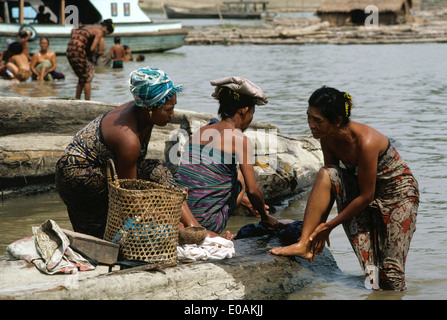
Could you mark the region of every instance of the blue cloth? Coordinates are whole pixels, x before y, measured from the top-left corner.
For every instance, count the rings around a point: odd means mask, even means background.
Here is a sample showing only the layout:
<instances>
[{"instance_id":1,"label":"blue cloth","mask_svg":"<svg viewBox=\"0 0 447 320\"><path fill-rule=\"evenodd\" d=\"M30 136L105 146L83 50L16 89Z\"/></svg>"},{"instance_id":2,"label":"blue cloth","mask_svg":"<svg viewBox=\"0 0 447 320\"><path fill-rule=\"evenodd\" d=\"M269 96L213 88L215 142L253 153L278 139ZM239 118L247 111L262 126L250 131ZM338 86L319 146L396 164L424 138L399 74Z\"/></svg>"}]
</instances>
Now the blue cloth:
<instances>
[{"instance_id":1,"label":"blue cloth","mask_svg":"<svg viewBox=\"0 0 447 320\"><path fill-rule=\"evenodd\" d=\"M134 97L136 105L140 107L161 107L172 95L182 91L183 90L182 85L175 85L169 77L161 70L157 68L144 67L132 72L129 79L130 90Z\"/></svg>"},{"instance_id":2,"label":"blue cloth","mask_svg":"<svg viewBox=\"0 0 447 320\"><path fill-rule=\"evenodd\" d=\"M284 228L273 230L269 230L260 223L256 224L249 224L242 227L238 232L234 240L252 237L260 237L266 235L277 236L284 245L289 245L298 242L298 240L301 236L303 221L295 221Z\"/></svg>"}]
</instances>

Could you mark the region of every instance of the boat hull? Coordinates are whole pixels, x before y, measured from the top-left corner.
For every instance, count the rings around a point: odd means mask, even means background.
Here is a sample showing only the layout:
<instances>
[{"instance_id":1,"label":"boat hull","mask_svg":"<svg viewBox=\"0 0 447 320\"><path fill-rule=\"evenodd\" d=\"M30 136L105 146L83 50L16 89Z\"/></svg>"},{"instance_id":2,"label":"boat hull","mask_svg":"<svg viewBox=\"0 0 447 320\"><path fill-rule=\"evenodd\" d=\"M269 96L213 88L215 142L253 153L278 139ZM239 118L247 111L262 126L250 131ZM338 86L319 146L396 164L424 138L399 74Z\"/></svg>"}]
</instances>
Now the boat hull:
<instances>
[{"instance_id":1,"label":"boat hull","mask_svg":"<svg viewBox=\"0 0 447 320\"><path fill-rule=\"evenodd\" d=\"M263 14L259 12L235 12L221 11L220 14L217 10L215 11L193 11L188 9L178 8L166 5L164 5L164 11L167 18L172 19L217 19L221 18L226 19L262 19Z\"/></svg>"},{"instance_id":2,"label":"boat hull","mask_svg":"<svg viewBox=\"0 0 447 320\"><path fill-rule=\"evenodd\" d=\"M121 43L129 46L133 52L139 53L156 52L162 52L178 48L184 45L184 40L187 34L186 29L182 28L180 24L163 24L144 23L130 25L132 24L115 25L115 32L105 38L105 42L110 46L114 46L114 36L121 36ZM47 37L50 41L50 50L55 51L57 55L65 54L70 37L72 28L70 27L55 25L27 25L27 29L32 31L34 40L29 42L29 50L31 53L40 50L39 41L40 37ZM0 49L4 51L7 47L7 40L10 39L15 41L19 30L21 26L17 24L0 24Z\"/></svg>"}]
</instances>

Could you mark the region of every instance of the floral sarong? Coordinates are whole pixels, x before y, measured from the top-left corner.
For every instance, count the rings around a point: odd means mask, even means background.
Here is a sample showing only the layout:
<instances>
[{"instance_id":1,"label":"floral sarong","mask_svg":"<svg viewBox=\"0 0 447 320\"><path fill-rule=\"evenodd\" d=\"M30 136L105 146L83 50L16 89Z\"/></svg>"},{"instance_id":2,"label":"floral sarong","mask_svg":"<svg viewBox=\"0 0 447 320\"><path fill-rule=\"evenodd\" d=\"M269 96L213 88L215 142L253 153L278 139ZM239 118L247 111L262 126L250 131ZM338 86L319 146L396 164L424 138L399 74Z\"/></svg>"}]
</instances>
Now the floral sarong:
<instances>
[{"instance_id":1,"label":"floral sarong","mask_svg":"<svg viewBox=\"0 0 447 320\"><path fill-rule=\"evenodd\" d=\"M373 283L374 287L383 289L401 291L406 290L405 277L405 263L411 240L416 227L416 220L419 201L418 183L407 165L400 156L393 145L389 144L387 151L379 158L376 182L375 198L365 210L343 224L344 229L365 274L371 277L370 271L376 267L378 271L378 277L379 283ZM336 166L326 166L325 168L329 174L332 185L332 191L336 198L338 212L342 211L351 201L359 195L359 190L356 172L357 167L343 168Z\"/></svg>"},{"instance_id":2,"label":"floral sarong","mask_svg":"<svg viewBox=\"0 0 447 320\"><path fill-rule=\"evenodd\" d=\"M88 125L77 133L56 165L56 185L58 193L66 205L74 231L92 235L102 239L104 233L107 219L108 206L107 159L116 159L114 153L105 145L100 128L104 114L94 120ZM176 185L171 173L162 161L153 159L145 159L147 148L147 144L142 144L137 164L137 178L151 181L170 186Z\"/></svg>"},{"instance_id":3,"label":"floral sarong","mask_svg":"<svg viewBox=\"0 0 447 320\"><path fill-rule=\"evenodd\" d=\"M93 79L95 71L95 67L89 56L90 54L90 50L89 45L91 45L92 40L92 36L88 30L84 29L80 29L74 31L68 43L66 53L67 58L74 72L78 78L78 83L83 84L90 83Z\"/></svg>"}]
</instances>

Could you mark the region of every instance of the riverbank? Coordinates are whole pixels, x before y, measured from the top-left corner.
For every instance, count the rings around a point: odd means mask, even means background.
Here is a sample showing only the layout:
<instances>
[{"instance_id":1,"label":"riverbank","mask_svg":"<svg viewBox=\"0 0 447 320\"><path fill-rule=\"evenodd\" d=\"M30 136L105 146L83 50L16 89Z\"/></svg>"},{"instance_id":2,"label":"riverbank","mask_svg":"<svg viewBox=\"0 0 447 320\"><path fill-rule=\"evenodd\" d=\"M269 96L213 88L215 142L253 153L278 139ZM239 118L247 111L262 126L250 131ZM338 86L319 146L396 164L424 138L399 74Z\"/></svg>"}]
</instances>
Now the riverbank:
<instances>
[{"instance_id":1,"label":"riverbank","mask_svg":"<svg viewBox=\"0 0 447 320\"><path fill-rule=\"evenodd\" d=\"M237 24L225 23L214 25L207 25L188 27L188 34L185 40L185 45L227 45L242 44L287 45L320 44L334 44L338 45L355 44L384 44L407 43L447 42L447 0L413 1L412 16L408 17L407 23L394 25L380 24L380 12L379 16L379 25L377 29L366 28L365 26L335 26L324 23L316 16L309 18L304 17L294 18L282 13L315 12L320 6L323 0L313 1L299 1L271 0L268 5L268 12L277 14L276 18L261 23L249 24ZM197 9L204 8L212 8L223 4L221 0L180 1L170 0L168 4ZM162 12L162 0L143 0L140 5L148 13Z\"/></svg>"},{"instance_id":2,"label":"riverbank","mask_svg":"<svg viewBox=\"0 0 447 320\"><path fill-rule=\"evenodd\" d=\"M379 24L377 29L368 28L364 26L332 26L327 22L323 22L317 17L305 18L294 18L283 16L264 23L238 25L224 24L209 26L201 26L191 27L185 40L186 45L215 45L250 44L291 45L314 44L334 44L338 45L349 44L383 44L410 43L447 42L447 8L434 8L414 10L414 22L408 22L403 24L389 25Z\"/></svg>"},{"instance_id":3,"label":"riverbank","mask_svg":"<svg viewBox=\"0 0 447 320\"><path fill-rule=\"evenodd\" d=\"M221 9L225 9L225 7L222 0L140 0L140 5L145 11L153 13L158 12L163 13L162 4L166 3L170 5L196 9L207 8L216 8L218 5ZM292 0L268 0L268 10L274 12L285 12L308 11L315 11L319 7L323 0L298 0L300 1Z\"/></svg>"},{"instance_id":4,"label":"riverbank","mask_svg":"<svg viewBox=\"0 0 447 320\"><path fill-rule=\"evenodd\" d=\"M2 97L0 104L0 189L2 199L53 189L56 162L57 162L74 135L94 118L118 106L120 104L69 99L12 97ZM256 162L254 166L257 180L267 200L273 201L299 193L310 186L317 171L322 164L322 154L318 140L311 137L288 137L281 135L277 127L271 123L253 121L246 133L256 147ZM167 163L169 169L174 173L179 163L184 146L190 135L216 115L176 109L175 116L169 124L163 127L154 127L148 147L150 158L162 160Z\"/></svg>"},{"instance_id":5,"label":"riverbank","mask_svg":"<svg viewBox=\"0 0 447 320\"><path fill-rule=\"evenodd\" d=\"M23 260L0 261L0 300L14 299L19 300L274 300L287 299L288 295L312 284L314 280L320 277L330 277L341 273L329 249L325 249L311 266L306 260L297 258L274 256L268 253L269 249L280 244L277 237L264 236L234 240L234 246L237 256L220 260L209 260L186 263L179 262L177 266L152 270L143 270L139 267L121 270L116 265L110 273L108 265L99 265L96 269L89 271L79 271L74 274L63 274L47 275L39 272L32 264L28 264Z\"/></svg>"}]
</instances>

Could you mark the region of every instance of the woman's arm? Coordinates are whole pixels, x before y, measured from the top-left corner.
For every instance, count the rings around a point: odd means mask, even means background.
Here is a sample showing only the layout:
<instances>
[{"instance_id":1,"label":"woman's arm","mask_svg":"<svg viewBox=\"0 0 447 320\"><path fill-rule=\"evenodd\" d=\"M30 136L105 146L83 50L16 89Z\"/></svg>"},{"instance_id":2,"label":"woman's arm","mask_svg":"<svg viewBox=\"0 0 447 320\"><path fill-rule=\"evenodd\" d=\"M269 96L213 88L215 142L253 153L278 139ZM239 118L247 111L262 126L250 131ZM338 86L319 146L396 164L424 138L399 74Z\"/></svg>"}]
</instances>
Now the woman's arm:
<instances>
[{"instance_id":1,"label":"woman's arm","mask_svg":"<svg viewBox=\"0 0 447 320\"><path fill-rule=\"evenodd\" d=\"M104 35L102 31L98 29L91 29L88 31L92 31L93 34L94 32L94 39L90 48L90 51L93 56L94 53L96 48L100 43L100 42Z\"/></svg>"},{"instance_id":2,"label":"woman's arm","mask_svg":"<svg viewBox=\"0 0 447 320\"><path fill-rule=\"evenodd\" d=\"M140 151L140 142L138 136L126 126L113 125L109 123L113 120L103 118L102 128L103 136L106 146L112 150L115 156L115 166L119 179L137 179L137 163Z\"/></svg>"},{"instance_id":3,"label":"woman's arm","mask_svg":"<svg viewBox=\"0 0 447 320\"><path fill-rule=\"evenodd\" d=\"M368 206L374 198L376 182L377 168L379 150L376 144L370 140L365 142L360 142L357 148L358 169L357 173L357 177L359 188L359 195L341 212L332 220L329 223L332 228L354 217Z\"/></svg>"},{"instance_id":4,"label":"woman's arm","mask_svg":"<svg viewBox=\"0 0 447 320\"><path fill-rule=\"evenodd\" d=\"M245 181L245 186L247 195L253 207L257 210L261 217L261 221L266 224L268 228L273 229L277 227L278 223L277 219L269 215L266 211L263 193L260 189L257 183L252 162L253 150L252 144L248 138L244 135L236 137L236 145L235 150L237 157L239 161L239 165L240 169ZM238 142L241 143L242 147L238 147Z\"/></svg>"},{"instance_id":5,"label":"woman's arm","mask_svg":"<svg viewBox=\"0 0 447 320\"><path fill-rule=\"evenodd\" d=\"M37 53L38 55L37 51L33 56L30 64L31 71L37 76L39 76L39 74L35 68L37 64Z\"/></svg>"},{"instance_id":6,"label":"woman's arm","mask_svg":"<svg viewBox=\"0 0 447 320\"><path fill-rule=\"evenodd\" d=\"M347 207L343 210L330 221L319 224L310 237L312 241L312 249L314 256L321 253L324 248L324 244L326 241L329 245L329 235L332 230L340 224L351 219L365 209L371 202L374 198L379 150L378 146L374 143L370 142L359 143L357 147L358 171L357 179L359 186L359 195L349 203Z\"/></svg>"},{"instance_id":7,"label":"woman's arm","mask_svg":"<svg viewBox=\"0 0 447 320\"><path fill-rule=\"evenodd\" d=\"M49 73L53 71L57 68L57 64L56 53L54 52L51 54L50 61L52 63L52 67L47 70L47 73Z\"/></svg>"}]
</instances>

